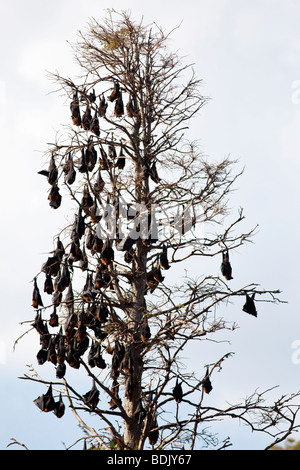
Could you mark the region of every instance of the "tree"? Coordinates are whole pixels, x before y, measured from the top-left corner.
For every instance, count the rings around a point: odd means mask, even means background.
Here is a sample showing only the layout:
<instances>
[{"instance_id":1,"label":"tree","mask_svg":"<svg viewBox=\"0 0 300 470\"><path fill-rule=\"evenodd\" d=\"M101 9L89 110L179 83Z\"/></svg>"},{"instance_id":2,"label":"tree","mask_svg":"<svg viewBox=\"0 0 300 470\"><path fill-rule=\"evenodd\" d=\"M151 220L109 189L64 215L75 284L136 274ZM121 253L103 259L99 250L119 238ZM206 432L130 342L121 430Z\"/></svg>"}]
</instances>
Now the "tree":
<instances>
[{"instance_id":1,"label":"tree","mask_svg":"<svg viewBox=\"0 0 300 470\"><path fill-rule=\"evenodd\" d=\"M72 209L68 209L66 226L54 236L53 249L34 278L32 304L35 312L31 327L40 334L40 348L36 356L39 367L49 360L54 365L55 379L45 380L34 368L24 378L44 383L49 388L34 403L44 411L52 411L60 418L64 413L64 397L87 433L86 437L102 449L119 449L172 448L184 445L191 449L198 449L202 440L214 444L214 437L208 434L203 425L217 418L237 418L255 430L270 434L274 443L282 441L294 428L298 408L291 404L297 395L283 396L270 406L265 403L266 392L255 392L242 403L222 409L205 406L205 396L212 391L212 376L232 353L226 354L212 363L203 364L202 377L185 369L181 357L187 347L232 326L214 315L217 308L240 296L245 299L243 311L257 318L256 300L279 303L278 290L264 290L255 282L232 291L229 283L232 278L231 253L254 236L255 228L243 233L235 232L244 218L242 209L232 221L227 206L227 198L240 174L233 173L236 162L226 158L216 164L204 158L195 142L186 141L188 124L208 100L200 94L200 81L195 77L192 66L183 64L183 59L168 50L169 35L156 25L146 26L132 21L129 14L110 11L102 24L92 18L86 32L81 32L77 43L73 45L75 59L81 72L75 81L55 73L51 77L70 105L70 121L54 142L49 144L45 153L45 169L39 171L49 186L48 200L51 210L62 210L65 201L72 201ZM195 279L182 275L190 260L197 257L203 258L220 257L221 271ZM68 382L68 368L86 370L91 389L84 395ZM100 433L83 421L79 410L86 410L98 417L104 428ZM171 272L181 274L180 281L173 286L167 283ZM205 224L218 229L217 233L203 231ZM55 401L53 390L59 392L59 400ZM184 405L186 410L184 418L179 411ZM221 448L230 444L226 441Z\"/></svg>"}]
</instances>

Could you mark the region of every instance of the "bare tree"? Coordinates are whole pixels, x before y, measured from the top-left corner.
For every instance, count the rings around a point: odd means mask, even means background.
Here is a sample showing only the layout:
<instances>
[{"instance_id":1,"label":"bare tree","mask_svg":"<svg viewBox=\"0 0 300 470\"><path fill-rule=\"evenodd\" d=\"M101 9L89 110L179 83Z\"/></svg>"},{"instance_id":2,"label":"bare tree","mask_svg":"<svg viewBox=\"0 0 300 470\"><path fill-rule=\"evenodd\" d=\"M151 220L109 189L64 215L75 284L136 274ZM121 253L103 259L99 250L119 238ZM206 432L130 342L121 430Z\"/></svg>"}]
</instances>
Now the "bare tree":
<instances>
[{"instance_id":1,"label":"bare tree","mask_svg":"<svg viewBox=\"0 0 300 470\"><path fill-rule=\"evenodd\" d=\"M243 233L236 233L244 217L242 209L232 221L227 206L227 199L239 174L234 173L235 162L227 158L215 163L203 157L197 145L186 140L186 131L191 120L208 100L200 92L200 81L195 76L192 65L184 65L182 58L168 50L169 35L155 24L149 26L131 21L130 14L110 12L101 24L93 18L72 49L81 74L74 80L51 73L51 78L70 105L70 120L61 136L48 145L45 155L45 168L40 172L49 186L48 201L53 210L63 210L64 201L72 200L73 209L65 213L69 223L53 238L53 249L34 278L33 305L35 317L30 323L40 336L40 349L36 357L39 366L48 361L53 362L56 379L43 379L34 366L24 378L44 383L48 388L35 402L43 411L53 411L59 418L64 414L64 398L87 433L85 437L102 449L179 448L199 449L204 444L213 444L220 448L228 447L229 442L217 443L203 425L216 419L235 418L249 425L251 429L269 434L273 444L283 439L294 429L298 408L292 404L296 395L282 397L270 406L265 403L267 391L253 394L243 402L220 409L205 405L205 396L212 391L212 376L231 352L212 363L204 362L202 377L186 368L182 358L187 347L221 331L235 327L215 315L219 307L240 296L245 299L243 311L257 318L256 300L278 303L279 290L263 290L255 282L232 291L230 284L233 274L229 254L253 237L255 228ZM194 279L177 274L194 258L219 257L221 266L220 272ZM91 389L85 394L79 393L68 381L69 367L86 371ZM84 409L98 417L103 431L97 431L80 416ZM177 283L171 286L172 273L176 273ZM57 402L53 397L53 389L61 396ZM184 405L185 415L179 412Z\"/></svg>"}]
</instances>

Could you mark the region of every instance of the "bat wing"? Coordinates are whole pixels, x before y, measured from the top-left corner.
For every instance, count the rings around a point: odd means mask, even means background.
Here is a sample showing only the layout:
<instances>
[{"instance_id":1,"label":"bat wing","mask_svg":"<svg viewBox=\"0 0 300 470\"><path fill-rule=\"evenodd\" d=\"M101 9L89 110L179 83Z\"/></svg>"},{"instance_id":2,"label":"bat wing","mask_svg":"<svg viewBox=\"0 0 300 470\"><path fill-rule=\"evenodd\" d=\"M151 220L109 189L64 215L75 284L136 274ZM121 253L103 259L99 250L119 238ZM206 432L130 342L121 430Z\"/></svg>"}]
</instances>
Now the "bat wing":
<instances>
[{"instance_id":1,"label":"bat wing","mask_svg":"<svg viewBox=\"0 0 300 470\"><path fill-rule=\"evenodd\" d=\"M49 175L49 171L45 170L42 170L38 172L38 174L48 177Z\"/></svg>"}]
</instances>

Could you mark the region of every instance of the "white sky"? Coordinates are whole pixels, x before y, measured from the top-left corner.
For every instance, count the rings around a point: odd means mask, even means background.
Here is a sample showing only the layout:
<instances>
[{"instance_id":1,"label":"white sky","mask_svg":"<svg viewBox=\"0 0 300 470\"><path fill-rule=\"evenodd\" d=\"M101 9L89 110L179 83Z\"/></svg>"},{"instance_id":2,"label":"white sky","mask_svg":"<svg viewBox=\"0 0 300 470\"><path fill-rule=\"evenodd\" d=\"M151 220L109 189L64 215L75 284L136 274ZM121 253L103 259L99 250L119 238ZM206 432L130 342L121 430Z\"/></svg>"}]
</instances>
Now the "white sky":
<instances>
[{"instance_id":1,"label":"white sky","mask_svg":"<svg viewBox=\"0 0 300 470\"><path fill-rule=\"evenodd\" d=\"M5 448L12 436L33 449L62 448L81 435L70 413L62 419L40 413L31 402L43 391L41 386L16 379L27 371L26 364L35 363L36 335L24 338L12 354L12 343L25 329L18 324L32 317L31 298L33 276L40 268L53 237L64 221L64 213L49 210L44 181L37 173L41 168L43 152L70 111L57 95L51 93L54 85L46 78L46 71L58 71L63 75L71 76L74 69L71 50L67 42L75 40L78 29L84 29L90 16L102 20L105 8L131 9L133 19L139 20L143 14L146 23L156 22L167 30L183 24L173 32L174 48L194 63L197 76L203 80L203 93L211 98L191 127L190 135L201 144L204 153L215 160L228 155L239 160L239 168L246 167L230 203L234 211L243 206L247 218L242 228L246 230L258 224L260 228L254 244L245 246L233 255L234 288L255 281L266 289L280 288L288 304L277 306L261 304L257 320L241 313L241 305L231 305L222 312L222 316L238 322L240 329L224 338L232 342L217 346L205 345L203 363L211 362L225 352L235 351L233 358L226 361L221 374L214 376L214 395L209 395L208 404L219 398L238 401L256 389L279 385L278 396L298 391L299 364L292 360L294 342L300 340L299 315L299 217L300 75L300 2L291 0L192 0L167 2L155 0L149 2L125 1L70 0L43 2L35 0L0 1L1 66L0 70L1 212L2 228L0 235L2 251L0 277L1 300L0 359L0 448ZM235 448L259 448L265 441L243 432L238 425L233 430ZM220 260L210 260L211 273L218 272ZM191 272L201 274L198 262L191 264ZM89 383L82 382L83 392L89 389ZM220 426L226 438L229 430Z\"/></svg>"}]
</instances>

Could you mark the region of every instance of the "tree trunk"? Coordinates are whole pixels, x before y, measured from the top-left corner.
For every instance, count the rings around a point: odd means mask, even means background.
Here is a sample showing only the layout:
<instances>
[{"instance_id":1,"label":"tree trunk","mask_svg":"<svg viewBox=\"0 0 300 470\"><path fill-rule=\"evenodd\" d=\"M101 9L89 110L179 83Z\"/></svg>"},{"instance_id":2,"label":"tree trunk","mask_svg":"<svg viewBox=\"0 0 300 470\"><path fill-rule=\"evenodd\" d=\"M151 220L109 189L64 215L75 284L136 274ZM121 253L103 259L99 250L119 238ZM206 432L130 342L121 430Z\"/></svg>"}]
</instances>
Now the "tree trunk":
<instances>
[{"instance_id":1,"label":"tree trunk","mask_svg":"<svg viewBox=\"0 0 300 470\"><path fill-rule=\"evenodd\" d=\"M129 312L128 319L128 329L130 333L129 346L131 361L131 368L125 380L125 398L124 400L125 410L129 419L125 424L124 439L125 445L131 449L136 449L140 440L143 424L138 421L136 414L141 404L142 387L143 362L142 358L143 344L141 340L141 329L145 308L145 299L147 251L147 246L143 244L143 240L139 237L136 243L136 258L133 264L132 293L132 307ZM144 204L146 189L143 168L141 164L141 156L137 155L135 170L135 194L137 204Z\"/></svg>"}]
</instances>

